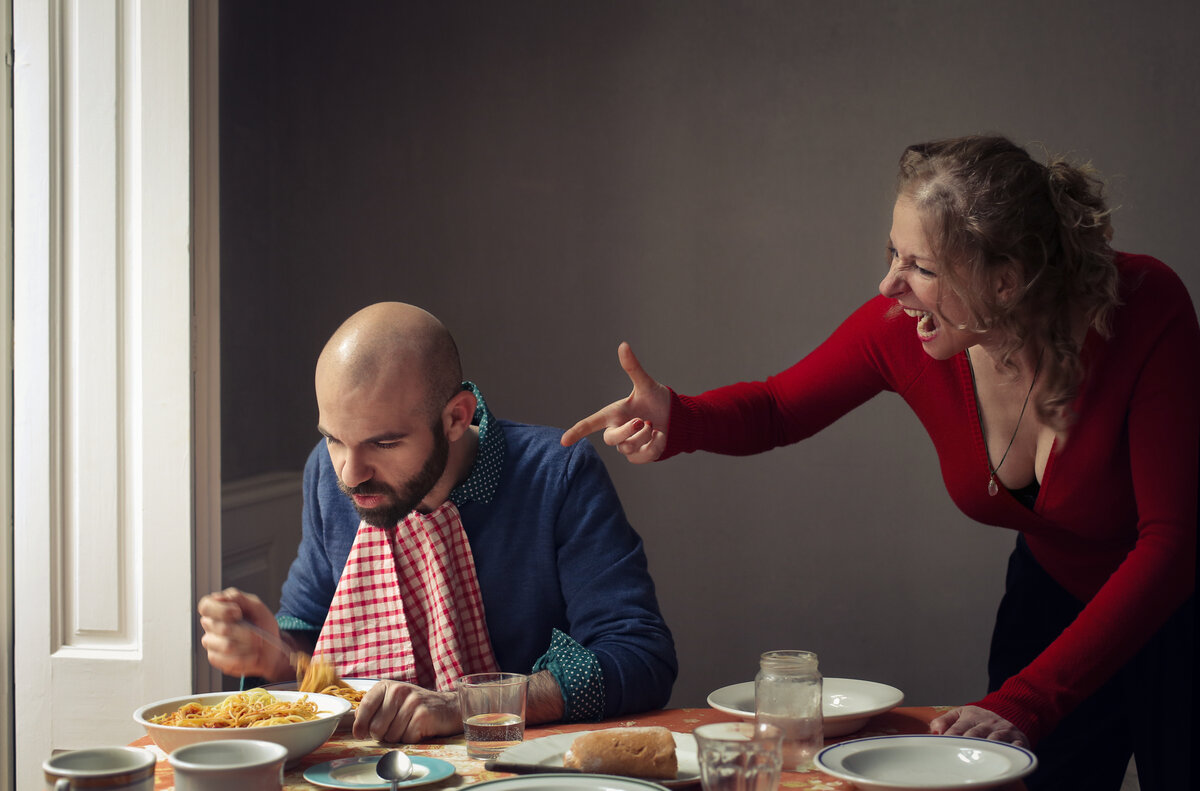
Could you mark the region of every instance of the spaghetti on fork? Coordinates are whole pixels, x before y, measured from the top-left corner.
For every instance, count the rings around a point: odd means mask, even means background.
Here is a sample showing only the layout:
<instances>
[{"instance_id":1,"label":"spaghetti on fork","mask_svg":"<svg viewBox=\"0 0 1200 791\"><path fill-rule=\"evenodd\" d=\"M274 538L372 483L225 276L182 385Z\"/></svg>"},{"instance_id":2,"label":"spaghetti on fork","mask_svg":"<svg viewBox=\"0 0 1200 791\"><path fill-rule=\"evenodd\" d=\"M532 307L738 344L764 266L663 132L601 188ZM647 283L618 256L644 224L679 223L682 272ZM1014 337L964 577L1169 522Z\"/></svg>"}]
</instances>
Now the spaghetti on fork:
<instances>
[{"instance_id":1,"label":"spaghetti on fork","mask_svg":"<svg viewBox=\"0 0 1200 791\"><path fill-rule=\"evenodd\" d=\"M357 709L365 691L355 689L341 680L332 664L301 653L296 659L297 678L299 691L333 695L350 701L353 708Z\"/></svg>"}]
</instances>

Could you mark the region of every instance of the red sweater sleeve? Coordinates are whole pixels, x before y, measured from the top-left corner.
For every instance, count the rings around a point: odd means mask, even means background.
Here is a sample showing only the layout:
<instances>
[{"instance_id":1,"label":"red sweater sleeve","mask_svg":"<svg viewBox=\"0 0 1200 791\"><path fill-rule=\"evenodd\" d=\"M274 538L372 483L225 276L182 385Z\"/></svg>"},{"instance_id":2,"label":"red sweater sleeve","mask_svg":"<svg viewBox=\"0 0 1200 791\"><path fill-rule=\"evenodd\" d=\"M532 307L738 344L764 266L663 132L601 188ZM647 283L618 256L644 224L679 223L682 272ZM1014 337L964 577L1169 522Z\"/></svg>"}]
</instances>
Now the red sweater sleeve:
<instances>
[{"instance_id":1,"label":"red sweater sleeve","mask_svg":"<svg viewBox=\"0 0 1200 791\"><path fill-rule=\"evenodd\" d=\"M876 297L859 308L822 344L790 368L763 381L737 383L709 391L695 397L673 393L666 448L660 459L683 453L701 450L730 455L750 455L806 439L885 389L894 390L904 385L890 380L895 371L887 346L910 347L916 344L894 344L897 332L911 335L911 328L888 318L891 301Z\"/></svg>"}]
</instances>

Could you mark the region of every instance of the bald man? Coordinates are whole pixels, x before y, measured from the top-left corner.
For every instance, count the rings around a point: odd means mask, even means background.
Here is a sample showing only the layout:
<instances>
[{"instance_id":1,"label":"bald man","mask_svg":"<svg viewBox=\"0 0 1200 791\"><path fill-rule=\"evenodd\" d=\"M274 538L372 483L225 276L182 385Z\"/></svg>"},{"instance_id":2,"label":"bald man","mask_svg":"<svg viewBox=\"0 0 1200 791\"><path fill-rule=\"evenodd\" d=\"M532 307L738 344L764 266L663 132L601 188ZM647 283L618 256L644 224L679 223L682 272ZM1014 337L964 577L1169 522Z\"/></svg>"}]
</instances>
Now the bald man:
<instances>
[{"instance_id":1,"label":"bald man","mask_svg":"<svg viewBox=\"0 0 1200 791\"><path fill-rule=\"evenodd\" d=\"M333 664L341 676L389 679L368 690L355 716L354 735L389 742L413 743L463 730L453 683L462 674L498 670L530 674L527 722L582 721L659 708L667 702L677 671L673 641L659 610L640 538L628 523L603 465L589 443L562 448L559 430L496 419L476 386L462 380L460 357L451 335L436 317L414 306L391 302L372 305L351 316L330 338L317 361L315 380L321 440L310 455L304 474L303 537L274 616L256 596L232 589L204 597L198 606L210 663L227 674L283 680L295 677L287 656L243 621Z\"/></svg>"}]
</instances>

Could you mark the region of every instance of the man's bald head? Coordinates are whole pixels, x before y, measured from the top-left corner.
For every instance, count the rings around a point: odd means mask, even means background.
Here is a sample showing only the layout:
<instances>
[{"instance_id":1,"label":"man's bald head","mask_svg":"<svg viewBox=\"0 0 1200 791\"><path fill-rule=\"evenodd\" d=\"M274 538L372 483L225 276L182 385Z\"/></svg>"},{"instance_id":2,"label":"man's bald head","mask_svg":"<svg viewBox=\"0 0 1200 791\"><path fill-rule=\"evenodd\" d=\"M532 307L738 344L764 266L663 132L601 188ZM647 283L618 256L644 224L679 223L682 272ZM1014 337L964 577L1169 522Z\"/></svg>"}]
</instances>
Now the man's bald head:
<instances>
[{"instance_id":1,"label":"man's bald head","mask_svg":"<svg viewBox=\"0 0 1200 791\"><path fill-rule=\"evenodd\" d=\"M335 332L325 346L317 362L317 381L337 382L340 388L353 389L421 383L425 391L427 404L433 416L460 388L462 377L461 363L455 342L445 326L433 315L415 306L397 302L384 302L371 305L350 316Z\"/></svg>"}]
</instances>

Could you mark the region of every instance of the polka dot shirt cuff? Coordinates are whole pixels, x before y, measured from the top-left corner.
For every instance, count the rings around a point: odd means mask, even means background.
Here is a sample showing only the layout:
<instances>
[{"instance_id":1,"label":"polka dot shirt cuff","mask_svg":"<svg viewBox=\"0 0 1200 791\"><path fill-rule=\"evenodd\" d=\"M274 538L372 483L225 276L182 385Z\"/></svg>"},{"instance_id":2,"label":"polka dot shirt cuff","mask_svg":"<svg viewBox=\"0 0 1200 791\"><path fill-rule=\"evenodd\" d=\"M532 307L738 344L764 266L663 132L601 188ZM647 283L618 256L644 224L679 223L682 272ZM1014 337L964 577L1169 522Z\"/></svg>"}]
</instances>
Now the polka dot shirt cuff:
<instances>
[{"instance_id":1,"label":"polka dot shirt cuff","mask_svg":"<svg viewBox=\"0 0 1200 791\"><path fill-rule=\"evenodd\" d=\"M312 631L319 632L321 627L310 624L303 620L294 616L284 614L280 614L275 617L280 630L295 631Z\"/></svg>"},{"instance_id":2,"label":"polka dot shirt cuff","mask_svg":"<svg viewBox=\"0 0 1200 791\"><path fill-rule=\"evenodd\" d=\"M602 667L594 654L562 631L553 629L550 649L534 663L533 672L548 670L556 680L563 694L565 708L563 720L569 722L594 721L602 718L604 713L605 693Z\"/></svg>"}]
</instances>

